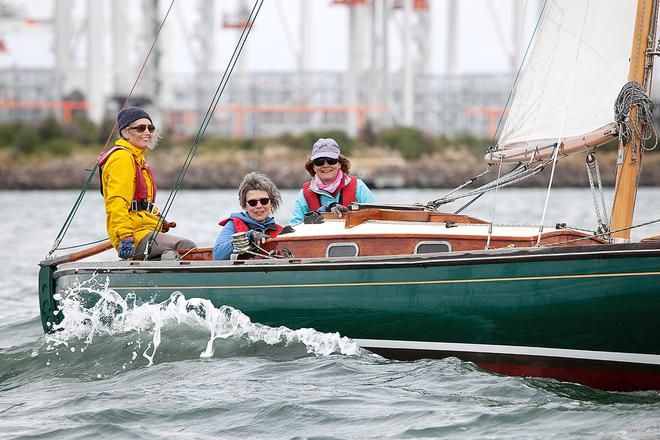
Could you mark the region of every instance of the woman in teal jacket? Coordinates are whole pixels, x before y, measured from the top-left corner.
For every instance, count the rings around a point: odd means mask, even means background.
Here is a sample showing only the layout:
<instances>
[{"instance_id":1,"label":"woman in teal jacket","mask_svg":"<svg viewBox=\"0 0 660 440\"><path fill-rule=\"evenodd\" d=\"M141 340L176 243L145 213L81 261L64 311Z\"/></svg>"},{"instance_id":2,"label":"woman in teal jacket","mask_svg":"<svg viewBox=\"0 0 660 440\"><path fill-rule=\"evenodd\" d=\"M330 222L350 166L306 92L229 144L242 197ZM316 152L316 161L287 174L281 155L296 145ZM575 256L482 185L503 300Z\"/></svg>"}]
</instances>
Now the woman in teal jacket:
<instances>
[{"instance_id":1,"label":"woman in teal jacket","mask_svg":"<svg viewBox=\"0 0 660 440\"><path fill-rule=\"evenodd\" d=\"M313 178L304 184L296 200L289 224L294 225L303 221L304 214L311 211L328 212L340 212L345 211L347 206L353 203L375 203L375 198L373 194L362 180L348 174L350 170L350 162L345 156L341 155L339 146L333 138L320 138L313 144L311 156L304 167Z\"/></svg>"}]
</instances>

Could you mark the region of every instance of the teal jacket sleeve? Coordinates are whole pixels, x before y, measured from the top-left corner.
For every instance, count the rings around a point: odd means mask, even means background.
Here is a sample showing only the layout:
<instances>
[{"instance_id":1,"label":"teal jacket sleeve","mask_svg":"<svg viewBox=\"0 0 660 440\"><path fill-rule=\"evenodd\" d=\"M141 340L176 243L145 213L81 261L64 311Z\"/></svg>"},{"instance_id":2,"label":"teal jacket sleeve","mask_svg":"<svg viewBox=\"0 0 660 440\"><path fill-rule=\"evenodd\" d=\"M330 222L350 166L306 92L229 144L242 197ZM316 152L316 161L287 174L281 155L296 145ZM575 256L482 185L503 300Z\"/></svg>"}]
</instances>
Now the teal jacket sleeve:
<instances>
[{"instance_id":1,"label":"teal jacket sleeve","mask_svg":"<svg viewBox=\"0 0 660 440\"><path fill-rule=\"evenodd\" d=\"M233 222L229 221L223 228L218 235L215 242L213 250L213 260L229 260L233 249L232 236L236 231Z\"/></svg>"},{"instance_id":2,"label":"teal jacket sleeve","mask_svg":"<svg viewBox=\"0 0 660 440\"><path fill-rule=\"evenodd\" d=\"M304 215L306 213L310 210L304 196L303 190L301 189L295 202L293 211L289 220L288 224L293 225L297 224L303 221Z\"/></svg>"},{"instance_id":3,"label":"teal jacket sleeve","mask_svg":"<svg viewBox=\"0 0 660 440\"><path fill-rule=\"evenodd\" d=\"M358 179L356 187L356 203L375 203L376 201L375 197L365 183L360 179Z\"/></svg>"}]
</instances>

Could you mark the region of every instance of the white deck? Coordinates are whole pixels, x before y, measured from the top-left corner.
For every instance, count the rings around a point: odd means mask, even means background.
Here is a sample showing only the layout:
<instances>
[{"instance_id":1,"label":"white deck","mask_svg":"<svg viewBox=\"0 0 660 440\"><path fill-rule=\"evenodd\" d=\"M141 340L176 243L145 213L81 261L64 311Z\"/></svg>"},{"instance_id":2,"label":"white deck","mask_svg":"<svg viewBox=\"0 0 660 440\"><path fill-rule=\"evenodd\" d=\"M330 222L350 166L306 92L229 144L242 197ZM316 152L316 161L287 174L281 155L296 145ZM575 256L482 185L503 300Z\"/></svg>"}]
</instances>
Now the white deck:
<instances>
[{"instance_id":1,"label":"white deck","mask_svg":"<svg viewBox=\"0 0 660 440\"><path fill-rule=\"evenodd\" d=\"M288 238L333 235L344 235L348 236L359 235L377 235L388 234L399 235L406 234L443 235L456 236L460 235L477 236L484 236L488 235L489 224L460 224L449 228L443 223L409 222L370 220L351 228L345 228L343 219L327 220L322 224L307 224L301 223L294 226L295 232L284 235ZM539 226L526 226L494 225L492 237L534 237L538 235ZM544 227L543 233L561 231L553 227Z\"/></svg>"}]
</instances>

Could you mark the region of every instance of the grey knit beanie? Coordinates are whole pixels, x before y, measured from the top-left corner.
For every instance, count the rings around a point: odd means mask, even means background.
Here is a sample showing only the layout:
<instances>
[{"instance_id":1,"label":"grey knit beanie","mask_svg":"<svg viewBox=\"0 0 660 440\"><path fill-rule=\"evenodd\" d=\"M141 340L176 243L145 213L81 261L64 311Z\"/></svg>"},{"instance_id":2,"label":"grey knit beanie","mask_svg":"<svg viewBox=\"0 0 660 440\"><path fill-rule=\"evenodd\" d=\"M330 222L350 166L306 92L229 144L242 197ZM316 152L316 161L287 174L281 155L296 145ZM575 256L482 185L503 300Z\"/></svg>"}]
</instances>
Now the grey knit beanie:
<instances>
[{"instance_id":1,"label":"grey knit beanie","mask_svg":"<svg viewBox=\"0 0 660 440\"><path fill-rule=\"evenodd\" d=\"M130 106L120 110L117 116L117 127L119 132L124 129L128 127L132 123L137 120L143 118L147 118L153 125L153 121L145 110L139 107L135 106Z\"/></svg>"}]
</instances>

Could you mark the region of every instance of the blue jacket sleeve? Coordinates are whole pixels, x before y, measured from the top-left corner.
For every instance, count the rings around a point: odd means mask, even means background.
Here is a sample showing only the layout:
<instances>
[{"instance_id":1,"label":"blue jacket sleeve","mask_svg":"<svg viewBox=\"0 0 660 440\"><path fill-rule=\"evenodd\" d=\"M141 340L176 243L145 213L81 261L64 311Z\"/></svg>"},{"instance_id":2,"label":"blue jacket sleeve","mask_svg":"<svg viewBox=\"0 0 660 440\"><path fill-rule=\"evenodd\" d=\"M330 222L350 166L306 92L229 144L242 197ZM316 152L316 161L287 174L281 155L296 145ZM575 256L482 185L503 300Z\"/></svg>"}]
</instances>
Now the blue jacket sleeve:
<instances>
[{"instance_id":1,"label":"blue jacket sleeve","mask_svg":"<svg viewBox=\"0 0 660 440\"><path fill-rule=\"evenodd\" d=\"M376 201L375 197L368 187L362 180L358 179L356 189L356 203L375 203Z\"/></svg>"},{"instance_id":2,"label":"blue jacket sleeve","mask_svg":"<svg viewBox=\"0 0 660 440\"><path fill-rule=\"evenodd\" d=\"M304 215L306 213L310 210L304 196L303 190L300 190L293 209L290 219L288 223L290 225L294 225L299 223L303 221Z\"/></svg>"},{"instance_id":3,"label":"blue jacket sleeve","mask_svg":"<svg viewBox=\"0 0 660 440\"><path fill-rule=\"evenodd\" d=\"M223 228L218 235L215 242L213 250L213 260L227 260L230 258L233 248L232 239L232 235L236 232L232 221L229 221Z\"/></svg>"}]
</instances>

